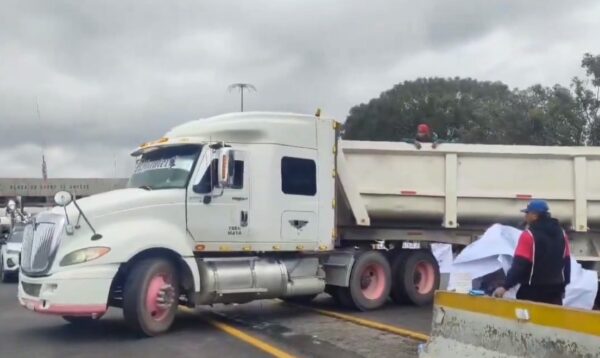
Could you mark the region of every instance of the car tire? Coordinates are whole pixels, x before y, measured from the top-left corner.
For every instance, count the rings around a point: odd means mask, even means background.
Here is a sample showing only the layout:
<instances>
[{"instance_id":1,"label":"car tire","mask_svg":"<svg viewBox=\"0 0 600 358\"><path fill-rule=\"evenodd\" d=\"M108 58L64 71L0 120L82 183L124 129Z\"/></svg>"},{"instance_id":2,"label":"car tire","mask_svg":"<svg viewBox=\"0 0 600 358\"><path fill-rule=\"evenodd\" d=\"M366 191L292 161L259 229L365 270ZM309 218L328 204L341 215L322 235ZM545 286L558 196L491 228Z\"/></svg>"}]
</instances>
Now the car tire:
<instances>
[{"instance_id":1,"label":"car tire","mask_svg":"<svg viewBox=\"0 0 600 358\"><path fill-rule=\"evenodd\" d=\"M137 335L149 337L158 335L167 332L174 321L178 306L179 286L177 271L173 264L168 259L150 258L140 261L134 265L126 278L123 295L123 312L126 323ZM159 296L164 296L166 301L161 304Z\"/></svg>"}]
</instances>

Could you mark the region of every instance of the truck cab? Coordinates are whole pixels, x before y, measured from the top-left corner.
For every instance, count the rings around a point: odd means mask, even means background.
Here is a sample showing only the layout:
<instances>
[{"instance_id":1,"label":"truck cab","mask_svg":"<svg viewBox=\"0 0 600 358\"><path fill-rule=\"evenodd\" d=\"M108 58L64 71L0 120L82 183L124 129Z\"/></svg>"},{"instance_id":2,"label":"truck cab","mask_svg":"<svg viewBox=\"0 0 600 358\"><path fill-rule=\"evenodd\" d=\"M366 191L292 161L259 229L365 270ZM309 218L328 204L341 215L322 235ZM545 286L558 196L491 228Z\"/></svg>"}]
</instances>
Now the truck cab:
<instances>
[{"instance_id":1,"label":"truck cab","mask_svg":"<svg viewBox=\"0 0 600 358\"><path fill-rule=\"evenodd\" d=\"M69 322L99 319L111 305L122 308L127 322L137 331L148 336L165 332L173 321L178 303L193 306L200 304L246 302L252 299L316 295L325 289L325 277L319 256L334 249L335 234L335 184L336 122L330 119L302 115L275 113L245 113L226 115L189 122L174 128L158 140L142 144L132 153L137 162L126 189L113 191L77 200L67 192L58 192L55 198L58 206L37 216L35 222L25 228L19 289L19 300L23 306L36 312L63 316Z\"/></svg>"}]
</instances>

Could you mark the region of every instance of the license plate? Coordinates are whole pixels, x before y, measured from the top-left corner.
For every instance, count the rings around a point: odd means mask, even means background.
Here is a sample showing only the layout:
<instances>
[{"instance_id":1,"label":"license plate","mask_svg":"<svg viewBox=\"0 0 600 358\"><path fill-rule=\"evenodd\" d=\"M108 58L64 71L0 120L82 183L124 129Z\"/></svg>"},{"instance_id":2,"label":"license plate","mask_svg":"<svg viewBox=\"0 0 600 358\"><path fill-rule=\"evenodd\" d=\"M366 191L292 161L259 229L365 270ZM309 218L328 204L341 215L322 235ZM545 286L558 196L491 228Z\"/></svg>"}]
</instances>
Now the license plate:
<instances>
[{"instance_id":1,"label":"license plate","mask_svg":"<svg viewBox=\"0 0 600 358\"><path fill-rule=\"evenodd\" d=\"M26 304L26 308L33 311L35 306L32 302L27 302Z\"/></svg>"},{"instance_id":2,"label":"license plate","mask_svg":"<svg viewBox=\"0 0 600 358\"><path fill-rule=\"evenodd\" d=\"M421 247L420 243L418 242L403 242L402 244L402 248L405 249L420 249Z\"/></svg>"}]
</instances>

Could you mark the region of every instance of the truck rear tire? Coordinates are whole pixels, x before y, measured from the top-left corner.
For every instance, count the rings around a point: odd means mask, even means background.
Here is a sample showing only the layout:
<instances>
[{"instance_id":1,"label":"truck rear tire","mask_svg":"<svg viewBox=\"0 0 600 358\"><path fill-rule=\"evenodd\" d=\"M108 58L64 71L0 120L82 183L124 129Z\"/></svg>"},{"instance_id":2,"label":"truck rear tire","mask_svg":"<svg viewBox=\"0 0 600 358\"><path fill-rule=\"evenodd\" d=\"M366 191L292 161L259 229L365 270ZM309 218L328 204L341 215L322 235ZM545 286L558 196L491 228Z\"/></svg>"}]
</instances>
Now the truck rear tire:
<instances>
[{"instance_id":1,"label":"truck rear tire","mask_svg":"<svg viewBox=\"0 0 600 358\"><path fill-rule=\"evenodd\" d=\"M394 302L401 304L410 303L420 306L431 304L433 301L435 291L439 288L440 278L439 267L437 261L431 252L427 250L404 250L396 254L392 261L393 283L391 292L391 296Z\"/></svg>"},{"instance_id":2,"label":"truck rear tire","mask_svg":"<svg viewBox=\"0 0 600 358\"><path fill-rule=\"evenodd\" d=\"M174 321L178 306L179 288L177 271L172 263L165 259L149 258L135 264L126 278L123 295L123 312L125 320L129 327L137 333L143 336L155 336L165 332L169 329Z\"/></svg>"},{"instance_id":3,"label":"truck rear tire","mask_svg":"<svg viewBox=\"0 0 600 358\"><path fill-rule=\"evenodd\" d=\"M389 253L389 259L391 263L392 281L392 286L390 296L395 303L400 304L407 304L411 303L411 302L406 293L404 281L400 277L400 273L403 269L402 267L405 263L407 258L411 254L412 250L402 249L404 250L394 250Z\"/></svg>"},{"instance_id":4,"label":"truck rear tire","mask_svg":"<svg viewBox=\"0 0 600 358\"><path fill-rule=\"evenodd\" d=\"M349 288L340 288L338 291L339 298L343 305L349 305L351 301L355 307L362 311L372 310L380 307L384 305L389 295L391 287L391 270L388 261L384 255L377 251L365 251L357 255L350 277Z\"/></svg>"}]
</instances>

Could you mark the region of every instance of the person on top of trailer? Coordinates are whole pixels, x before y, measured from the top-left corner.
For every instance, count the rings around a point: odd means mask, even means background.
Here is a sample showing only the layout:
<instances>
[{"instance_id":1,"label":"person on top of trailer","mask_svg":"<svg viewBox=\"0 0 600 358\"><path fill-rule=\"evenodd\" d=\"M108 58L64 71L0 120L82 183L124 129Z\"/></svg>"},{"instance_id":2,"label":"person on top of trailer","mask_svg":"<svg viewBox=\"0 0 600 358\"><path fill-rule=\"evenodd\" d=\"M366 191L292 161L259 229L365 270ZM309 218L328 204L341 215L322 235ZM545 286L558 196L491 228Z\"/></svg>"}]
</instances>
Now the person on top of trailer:
<instances>
[{"instance_id":1,"label":"person on top of trailer","mask_svg":"<svg viewBox=\"0 0 600 358\"><path fill-rule=\"evenodd\" d=\"M551 217L548 204L542 200L533 200L528 204L527 208L523 210L528 227L520 236L514 255L512 263L503 286L497 288L493 293L493 297L503 297L506 291L519 284L521 285L516 295L517 299L561 305L564 297L565 288L570 282L570 249L567 235L557 220Z\"/></svg>"},{"instance_id":2,"label":"person on top of trailer","mask_svg":"<svg viewBox=\"0 0 600 358\"><path fill-rule=\"evenodd\" d=\"M422 146L421 143L432 143L432 148L435 149L439 143L437 134L431 130L428 124L419 124L417 128L417 132L413 143L417 149L421 149Z\"/></svg>"}]
</instances>

